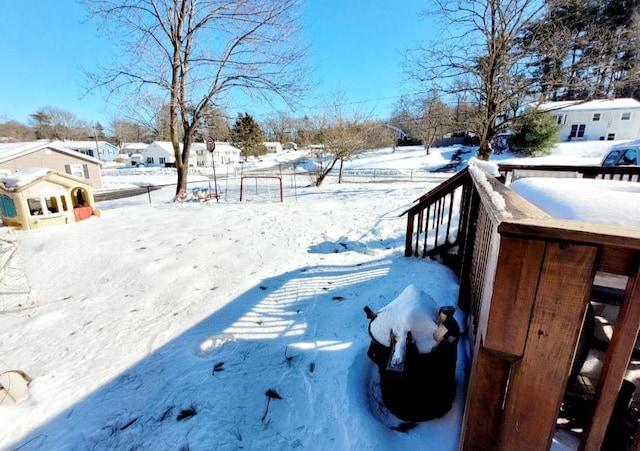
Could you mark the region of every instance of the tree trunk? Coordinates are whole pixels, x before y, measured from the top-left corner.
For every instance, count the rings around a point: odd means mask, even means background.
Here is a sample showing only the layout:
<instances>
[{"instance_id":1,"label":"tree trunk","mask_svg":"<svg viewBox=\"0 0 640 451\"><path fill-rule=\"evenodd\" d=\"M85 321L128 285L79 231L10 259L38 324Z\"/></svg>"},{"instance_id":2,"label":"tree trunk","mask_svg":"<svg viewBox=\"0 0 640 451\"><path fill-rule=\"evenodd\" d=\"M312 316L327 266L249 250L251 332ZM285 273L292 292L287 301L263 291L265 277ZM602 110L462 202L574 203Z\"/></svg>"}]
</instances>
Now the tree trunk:
<instances>
[{"instance_id":1,"label":"tree trunk","mask_svg":"<svg viewBox=\"0 0 640 451\"><path fill-rule=\"evenodd\" d=\"M343 167L344 160L342 159L340 159L339 177L338 182L340 184L342 183Z\"/></svg>"},{"instance_id":2,"label":"tree trunk","mask_svg":"<svg viewBox=\"0 0 640 451\"><path fill-rule=\"evenodd\" d=\"M482 160L489 160L490 157L492 153L492 147L490 141L486 139L482 139L478 151L478 158Z\"/></svg>"},{"instance_id":3,"label":"tree trunk","mask_svg":"<svg viewBox=\"0 0 640 451\"><path fill-rule=\"evenodd\" d=\"M325 170L320 173L316 182L316 187L319 187L328 174L329 174L335 165L338 160L334 159L331 163Z\"/></svg>"},{"instance_id":4,"label":"tree trunk","mask_svg":"<svg viewBox=\"0 0 640 451\"><path fill-rule=\"evenodd\" d=\"M180 191L182 189L186 190L187 180L188 167L181 165L179 168L177 164L176 166L177 172L177 178L176 193L177 195Z\"/></svg>"}]
</instances>

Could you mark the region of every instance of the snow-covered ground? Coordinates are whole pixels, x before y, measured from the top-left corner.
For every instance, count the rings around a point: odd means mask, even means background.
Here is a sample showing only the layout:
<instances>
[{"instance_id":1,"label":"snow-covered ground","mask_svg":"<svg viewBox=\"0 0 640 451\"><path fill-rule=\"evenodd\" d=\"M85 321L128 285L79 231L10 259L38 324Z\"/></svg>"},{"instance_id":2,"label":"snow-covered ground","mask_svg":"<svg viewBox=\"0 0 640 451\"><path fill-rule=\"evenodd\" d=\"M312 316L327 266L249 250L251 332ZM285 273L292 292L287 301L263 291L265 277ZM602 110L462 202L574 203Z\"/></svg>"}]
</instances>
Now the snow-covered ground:
<instances>
[{"instance_id":1,"label":"snow-covered ground","mask_svg":"<svg viewBox=\"0 0 640 451\"><path fill-rule=\"evenodd\" d=\"M410 426L391 415L380 402L378 371L366 355L370 341L364 307L377 311L398 297L411 283L442 305L455 304L458 286L454 273L433 261L403 257L406 217L399 215L439 181L337 184L333 177L317 188L302 175L284 179L284 202L273 195L240 201L236 196L223 196L220 201L172 203L175 188L170 185L146 195L97 203L103 214L75 224L29 231L0 228L3 257L9 260L0 280L0 367L17 368L32 376L28 399L19 405L0 405L0 449L40 450L101 449L312 449L316 450L403 449L455 450L458 446L468 359L467 342L459 342L456 375L458 391L453 407L444 417ZM368 152L347 163L346 169L392 168L427 171L447 165L455 149L434 149L428 157L420 147ZM105 188L174 184L172 171L147 169L104 174ZM598 162L613 142L563 144L544 162ZM190 177L207 185L206 173ZM457 312L458 323L464 327L465 319Z\"/></svg>"}]
</instances>

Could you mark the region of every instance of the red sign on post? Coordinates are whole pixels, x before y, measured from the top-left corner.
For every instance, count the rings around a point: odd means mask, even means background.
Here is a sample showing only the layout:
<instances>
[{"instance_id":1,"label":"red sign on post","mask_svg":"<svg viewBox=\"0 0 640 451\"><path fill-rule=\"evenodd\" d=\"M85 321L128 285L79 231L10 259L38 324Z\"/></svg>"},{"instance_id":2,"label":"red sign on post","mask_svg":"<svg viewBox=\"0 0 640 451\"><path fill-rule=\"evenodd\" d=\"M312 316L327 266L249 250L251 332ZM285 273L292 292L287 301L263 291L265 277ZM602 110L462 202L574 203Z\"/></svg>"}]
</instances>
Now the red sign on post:
<instances>
[{"instance_id":1,"label":"red sign on post","mask_svg":"<svg viewBox=\"0 0 640 451\"><path fill-rule=\"evenodd\" d=\"M209 135L206 139L206 148L209 152L213 152L215 149L215 140L210 136Z\"/></svg>"}]
</instances>

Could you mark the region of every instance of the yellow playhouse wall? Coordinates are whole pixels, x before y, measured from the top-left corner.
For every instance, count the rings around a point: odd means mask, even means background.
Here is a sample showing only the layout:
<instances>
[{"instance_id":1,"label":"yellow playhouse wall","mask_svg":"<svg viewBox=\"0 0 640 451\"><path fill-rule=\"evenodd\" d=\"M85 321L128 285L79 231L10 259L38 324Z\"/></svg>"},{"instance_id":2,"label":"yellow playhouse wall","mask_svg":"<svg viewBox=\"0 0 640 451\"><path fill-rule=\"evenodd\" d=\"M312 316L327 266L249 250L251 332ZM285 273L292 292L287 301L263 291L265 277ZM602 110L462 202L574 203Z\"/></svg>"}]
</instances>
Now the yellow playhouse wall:
<instances>
[{"instance_id":1,"label":"yellow playhouse wall","mask_svg":"<svg viewBox=\"0 0 640 451\"><path fill-rule=\"evenodd\" d=\"M0 193L7 195L13 199L16 211L16 218L9 218L1 217L4 225L28 230L53 225L68 224L76 222L73 207L73 200L71 195L71 191L77 188L82 188L86 191L85 202L86 206L91 206L94 210L94 214L98 215L99 211L95 207L95 203L90 185L82 183L76 183L72 185L68 179L55 173L49 173L46 180L42 180L24 189L17 192L0 189ZM65 202L68 210L57 213L40 215L31 215L29 209L27 201L28 198L39 197L43 195L59 195L65 198Z\"/></svg>"}]
</instances>

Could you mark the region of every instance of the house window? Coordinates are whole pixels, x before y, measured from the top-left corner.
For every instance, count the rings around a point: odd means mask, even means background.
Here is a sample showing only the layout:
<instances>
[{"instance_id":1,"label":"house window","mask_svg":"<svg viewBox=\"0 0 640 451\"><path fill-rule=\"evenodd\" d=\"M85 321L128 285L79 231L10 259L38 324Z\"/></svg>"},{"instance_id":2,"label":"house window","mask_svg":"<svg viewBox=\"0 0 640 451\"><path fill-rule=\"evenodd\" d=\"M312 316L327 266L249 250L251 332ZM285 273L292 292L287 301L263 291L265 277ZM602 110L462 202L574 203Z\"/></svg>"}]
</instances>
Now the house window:
<instances>
[{"instance_id":1,"label":"house window","mask_svg":"<svg viewBox=\"0 0 640 451\"><path fill-rule=\"evenodd\" d=\"M149 164L154 164L154 160L153 157L147 157L146 159L146 163Z\"/></svg>"},{"instance_id":2,"label":"house window","mask_svg":"<svg viewBox=\"0 0 640 451\"><path fill-rule=\"evenodd\" d=\"M622 112L621 120L630 120L631 113L629 112L624 112L623 114Z\"/></svg>"},{"instance_id":3,"label":"house window","mask_svg":"<svg viewBox=\"0 0 640 451\"><path fill-rule=\"evenodd\" d=\"M159 160L159 164L160 164L164 165L166 162L166 158L164 157L160 157Z\"/></svg>"},{"instance_id":4,"label":"house window","mask_svg":"<svg viewBox=\"0 0 640 451\"><path fill-rule=\"evenodd\" d=\"M564 122L565 115L558 115L556 116L557 120L557 124L560 125L564 123L565 121Z\"/></svg>"},{"instance_id":5,"label":"house window","mask_svg":"<svg viewBox=\"0 0 640 451\"><path fill-rule=\"evenodd\" d=\"M583 138L586 126L585 124L575 124L571 126L571 131L569 137L570 138L578 137L579 138Z\"/></svg>"},{"instance_id":6,"label":"house window","mask_svg":"<svg viewBox=\"0 0 640 451\"><path fill-rule=\"evenodd\" d=\"M8 196L4 195L0 195L0 211L3 216L11 218L16 217L16 211L14 201Z\"/></svg>"},{"instance_id":7,"label":"house window","mask_svg":"<svg viewBox=\"0 0 640 451\"><path fill-rule=\"evenodd\" d=\"M594 113L593 116L592 120L595 121L600 121L601 113Z\"/></svg>"},{"instance_id":8,"label":"house window","mask_svg":"<svg viewBox=\"0 0 640 451\"><path fill-rule=\"evenodd\" d=\"M71 165L65 165L65 169L66 173L78 178L85 179L89 179L88 165L84 164L73 164Z\"/></svg>"},{"instance_id":9,"label":"house window","mask_svg":"<svg viewBox=\"0 0 640 451\"><path fill-rule=\"evenodd\" d=\"M615 133L609 133L607 136L607 140L611 140L611 141L615 140Z\"/></svg>"}]
</instances>

